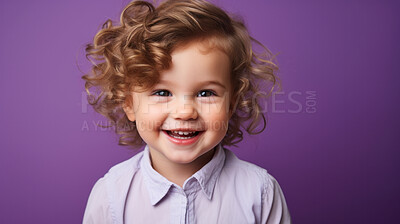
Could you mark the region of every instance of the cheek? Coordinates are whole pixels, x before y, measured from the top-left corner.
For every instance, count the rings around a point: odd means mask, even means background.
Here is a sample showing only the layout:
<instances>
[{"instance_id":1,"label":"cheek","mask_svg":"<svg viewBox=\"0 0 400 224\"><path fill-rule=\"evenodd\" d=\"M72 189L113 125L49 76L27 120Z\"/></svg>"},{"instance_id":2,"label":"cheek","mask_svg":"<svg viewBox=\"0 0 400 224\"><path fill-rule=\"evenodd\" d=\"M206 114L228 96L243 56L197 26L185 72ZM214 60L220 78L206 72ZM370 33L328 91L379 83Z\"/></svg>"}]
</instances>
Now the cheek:
<instances>
[{"instance_id":1,"label":"cheek","mask_svg":"<svg viewBox=\"0 0 400 224\"><path fill-rule=\"evenodd\" d=\"M227 128L228 128L229 114L229 106L227 102L230 102L228 101L221 101L218 103L206 105L202 108L202 116L207 125L208 130L211 130L217 132L226 132Z\"/></svg>"},{"instance_id":2,"label":"cheek","mask_svg":"<svg viewBox=\"0 0 400 224\"><path fill-rule=\"evenodd\" d=\"M161 113L155 108L150 109L142 108L137 111L136 119L137 117L137 127L139 131L140 132L145 133L152 131L159 130L163 123L166 117L164 113Z\"/></svg>"},{"instance_id":3,"label":"cheek","mask_svg":"<svg viewBox=\"0 0 400 224\"><path fill-rule=\"evenodd\" d=\"M219 110L221 111L216 111L208 113L208 116L205 117L206 122L209 130L216 132L220 132L225 134L227 130L228 126L229 117L227 112L224 110Z\"/></svg>"}]
</instances>

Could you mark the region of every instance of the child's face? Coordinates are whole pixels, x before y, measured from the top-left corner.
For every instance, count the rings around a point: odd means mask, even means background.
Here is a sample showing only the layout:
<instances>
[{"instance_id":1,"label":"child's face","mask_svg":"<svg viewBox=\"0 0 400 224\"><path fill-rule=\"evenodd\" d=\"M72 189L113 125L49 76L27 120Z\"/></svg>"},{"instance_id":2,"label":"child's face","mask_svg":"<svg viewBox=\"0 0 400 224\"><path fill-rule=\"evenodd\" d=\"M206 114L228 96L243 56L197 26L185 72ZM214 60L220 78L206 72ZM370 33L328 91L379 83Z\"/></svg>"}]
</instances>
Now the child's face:
<instances>
[{"instance_id":1,"label":"child's face","mask_svg":"<svg viewBox=\"0 0 400 224\"><path fill-rule=\"evenodd\" d=\"M126 110L129 120L135 120L139 134L148 145L153 158L160 158L159 161L151 161L155 163L160 162L166 163L187 164L194 162L202 155L214 148L224 137L226 133L230 116L229 105L230 101L229 96L232 88L230 80L230 64L229 57L223 52L215 48L209 49L199 42L193 42L172 52L172 64L170 69L160 74L160 82L151 89L145 92L133 92L133 108Z\"/></svg>"}]
</instances>

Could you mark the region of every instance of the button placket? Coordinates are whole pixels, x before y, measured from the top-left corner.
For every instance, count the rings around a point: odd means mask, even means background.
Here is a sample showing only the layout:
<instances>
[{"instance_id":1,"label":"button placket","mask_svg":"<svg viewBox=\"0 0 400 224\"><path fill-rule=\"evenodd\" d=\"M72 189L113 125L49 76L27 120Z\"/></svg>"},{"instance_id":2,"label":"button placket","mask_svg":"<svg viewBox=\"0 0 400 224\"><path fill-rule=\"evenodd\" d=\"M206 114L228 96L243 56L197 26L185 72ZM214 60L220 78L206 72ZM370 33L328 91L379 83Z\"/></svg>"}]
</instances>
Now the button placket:
<instances>
[{"instance_id":1,"label":"button placket","mask_svg":"<svg viewBox=\"0 0 400 224\"><path fill-rule=\"evenodd\" d=\"M183 191L183 194L181 194L181 215L182 213L181 219L181 223L186 223L187 209L188 204L187 203L187 198L185 193Z\"/></svg>"}]
</instances>

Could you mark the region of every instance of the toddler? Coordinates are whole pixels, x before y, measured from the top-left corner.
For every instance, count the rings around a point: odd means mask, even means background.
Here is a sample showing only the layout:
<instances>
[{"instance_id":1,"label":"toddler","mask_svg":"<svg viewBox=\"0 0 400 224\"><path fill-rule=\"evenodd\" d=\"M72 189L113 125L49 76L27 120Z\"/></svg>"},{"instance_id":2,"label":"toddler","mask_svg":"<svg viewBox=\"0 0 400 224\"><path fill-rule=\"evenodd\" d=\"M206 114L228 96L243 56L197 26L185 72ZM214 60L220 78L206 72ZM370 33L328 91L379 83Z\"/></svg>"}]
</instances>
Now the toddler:
<instances>
[{"instance_id":1,"label":"toddler","mask_svg":"<svg viewBox=\"0 0 400 224\"><path fill-rule=\"evenodd\" d=\"M108 118L120 136L119 144L135 148L144 146L144 150L129 159L111 168L106 175L96 182L90 194L82 223L152 223L202 223L206 224L291 223L290 216L281 188L275 179L265 169L239 159L229 150L223 147L234 145L243 139L242 129L253 135L260 122L264 130L266 121L257 100L260 90L259 83L272 83L268 96L272 92L274 85L279 83L276 74L277 66L273 63L271 54L266 48L263 57L256 55L252 49L252 42L259 43L250 37L243 22L230 16L215 5L202 0L167 0L156 6L146 1L134 1L127 5L122 13L118 25L108 20L86 48L87 56L93 63L92 71L83 77L89 101L95 110ZM89 91L93 86L100 93L95 95Z\"/></svg>"}]
</instances>

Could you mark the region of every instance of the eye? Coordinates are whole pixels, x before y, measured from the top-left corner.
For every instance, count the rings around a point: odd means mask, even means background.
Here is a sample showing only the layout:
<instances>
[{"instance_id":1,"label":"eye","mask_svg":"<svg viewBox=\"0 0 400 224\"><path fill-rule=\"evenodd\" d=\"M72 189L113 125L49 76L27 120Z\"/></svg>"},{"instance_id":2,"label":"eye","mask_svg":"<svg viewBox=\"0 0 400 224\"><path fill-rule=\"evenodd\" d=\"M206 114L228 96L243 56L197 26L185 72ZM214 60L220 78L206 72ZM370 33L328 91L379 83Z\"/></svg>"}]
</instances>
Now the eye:
<instances>
[{"instance_id":1,"label":"eye","mask_svg":"<svg viewBox=\"0 0 400 224\"><path fill-rule=\"evenodd\" d=\"M214 92L210 90L202 90L200 91L199 91L197 96L200 97L205 97L216 96L215 92Z\"/></svg>"},{"instance_id":2,"label":"eye","mask_svg":"<svg viewBox=\"0 0 400 224\"><path fill-rule=\"evenodd\" d=\"M167 90L157 90L153 92L152 95L161 96L165 97L172 96L172 94Z\"/></svg>"}]
</instances>

